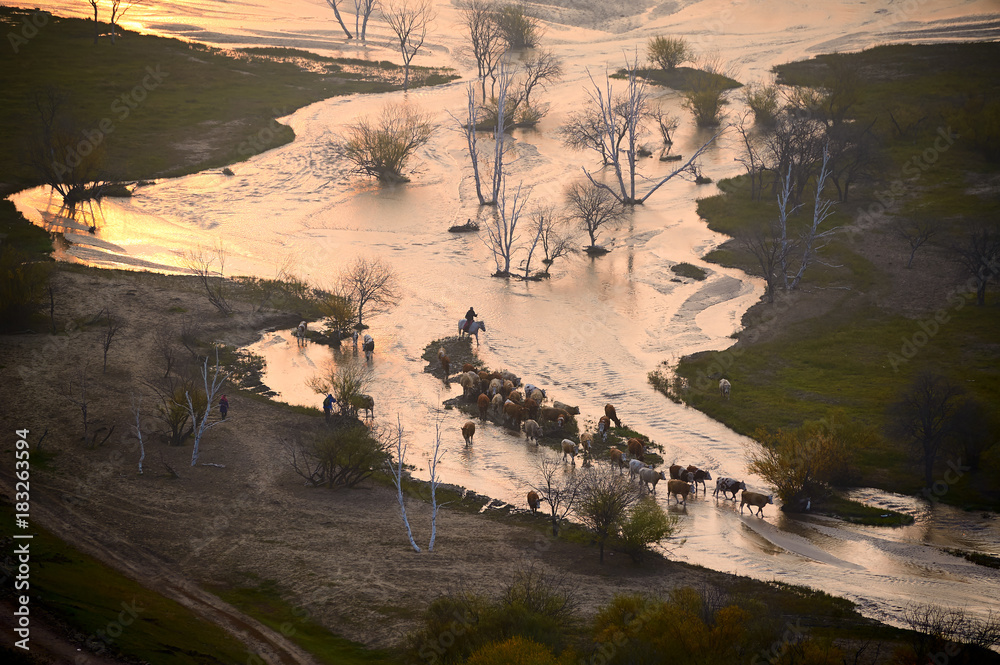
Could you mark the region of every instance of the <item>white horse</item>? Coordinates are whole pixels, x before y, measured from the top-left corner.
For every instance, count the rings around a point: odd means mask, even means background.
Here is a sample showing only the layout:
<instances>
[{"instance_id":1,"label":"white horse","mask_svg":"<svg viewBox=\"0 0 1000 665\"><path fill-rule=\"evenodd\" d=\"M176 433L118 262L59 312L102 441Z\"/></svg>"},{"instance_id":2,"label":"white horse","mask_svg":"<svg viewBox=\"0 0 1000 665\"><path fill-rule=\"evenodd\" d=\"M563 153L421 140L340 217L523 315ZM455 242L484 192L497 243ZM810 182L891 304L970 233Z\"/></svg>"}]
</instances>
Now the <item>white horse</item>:
<instances>
[{"instance_id":1,"label":"white horse","mask_svg":"<svg viewBox=\"0 0 1000 665\"><path fill-rule=\"evenodd\" d=\"M305 336L307 329L307 325L308 325L306 321L301 321L298 325L296 330L297 342L298 346L304 346L306 342Z\"/></svg>"},{"instance_id":2,"label":"white horse","mask_svg":"<svg viewBox=\"0 0 1000 665\"><path fill-rule=\"evenodd\" d=\"M374 348L374 339L369 335L365 333L363 340L363 349L367 361L371 362L373 358Z\"/></svg>"},{"instance_id":3,"label":"white horse","mask_svg":"<svg viewBox=\"0 0 1000 665\"><path fill-rule=\"evenodd\" d=\"M479 344L478 333L480 330L487 331L484 321L473 321L469 327L468 334L476 337L477 346ZM459 322L458 327L460 338L465 331L466 319L462 318Z\"/></svg>"}]
</instances>

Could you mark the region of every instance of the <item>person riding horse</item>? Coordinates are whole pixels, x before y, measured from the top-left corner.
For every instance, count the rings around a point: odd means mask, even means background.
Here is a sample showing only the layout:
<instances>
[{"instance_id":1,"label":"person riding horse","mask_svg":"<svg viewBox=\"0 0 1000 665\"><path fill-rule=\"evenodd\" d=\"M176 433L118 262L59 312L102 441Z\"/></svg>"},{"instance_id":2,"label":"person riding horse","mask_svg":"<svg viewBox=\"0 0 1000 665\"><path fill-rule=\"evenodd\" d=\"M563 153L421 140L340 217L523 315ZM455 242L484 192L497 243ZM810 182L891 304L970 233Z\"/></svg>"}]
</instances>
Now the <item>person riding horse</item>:
<instances>
[{"instance_id":1,"label":"person riding horse","mask_svg":"<svg viewBox=\"0 0 1000 665\"><path fill-rule=\"evenodd\" d=\"M468 333L471 326L474 320L477 315L473 307L470 307L468 311L465 316L466 321L464 329L464 332Z\"/></svg>"}]
</instances>

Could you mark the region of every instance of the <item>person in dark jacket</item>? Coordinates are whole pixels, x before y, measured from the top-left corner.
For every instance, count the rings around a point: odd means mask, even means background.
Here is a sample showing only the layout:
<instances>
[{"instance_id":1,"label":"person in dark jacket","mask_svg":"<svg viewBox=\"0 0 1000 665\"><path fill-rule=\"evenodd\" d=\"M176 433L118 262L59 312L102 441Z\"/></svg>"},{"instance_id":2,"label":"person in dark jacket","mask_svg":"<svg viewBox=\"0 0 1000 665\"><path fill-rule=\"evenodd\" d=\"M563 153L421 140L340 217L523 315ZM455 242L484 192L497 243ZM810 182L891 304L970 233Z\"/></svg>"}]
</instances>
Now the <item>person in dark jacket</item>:
<instances>
[{"instance_id":1,"label":"person in dark jacket","mask_svg":"<svg viewBox=\"0 0 1000 665\"><path fill-rule=\"evenodd\" d=\"M337 400L331 395L333 394L328 394L323 403L323 408L324 414L327 420L329 420L332 414L333 405Z\"/></svg>"},{"instance_id":2,"label":"person in dark jacket","mask_svg":"<svg viewBox=\"0 0 1000 665\"><path fill-rule=\"evenodd\" d=\"M466 321L464 329L464 332L468 333L472 323L477 315L473 307L470 307L468 311L465 316Z\"/></svg>"},{"instance_id":3,"label":"person in dark jacket","mask_svg":"<svg viewBox=\"0 0 1000 665\"><path fill-rule=\"evenodd\" d=\"M228 411L229 405L227 397L223 394L219 402L219 406L220 412L222 419L226 419Z\"/></svg>"}]
</instances>

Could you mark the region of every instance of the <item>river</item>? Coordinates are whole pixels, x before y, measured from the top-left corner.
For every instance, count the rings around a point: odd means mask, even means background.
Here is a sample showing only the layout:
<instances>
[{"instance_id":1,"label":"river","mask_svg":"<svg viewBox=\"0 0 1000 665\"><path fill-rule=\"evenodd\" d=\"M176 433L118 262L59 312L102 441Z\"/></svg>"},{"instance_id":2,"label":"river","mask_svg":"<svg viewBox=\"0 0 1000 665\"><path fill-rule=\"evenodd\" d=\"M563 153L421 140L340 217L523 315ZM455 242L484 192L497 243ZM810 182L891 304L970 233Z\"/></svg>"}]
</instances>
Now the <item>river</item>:
<instances>
[{"instance_id":1,"label":"river","mask_svg":"<svg viewBox=\"0 0 1000 665\"><path fill-rule=\"evenodd\" d=\"M710 469L714 476L745 477L751 489L766 490L761 480L746 476L743 438L694 410L670 402L650 389L645 374L661 362L701 350L726 348L744 313L763 293L760 280L700 260L723 240L695 215L695 199L715 193L715 186L672 180L634 212L627 225L602 237L614 251L596 260L579 253L555 263L550 280L528 283L495 279L492 255L477 234L448 234L448 225L487 214L478 208L462 137L447 110L460 115L471 64L461 53L461 33L453 6L440 2L428 49L414 64L452 65L466 76L463 81L411 92L331 99L299 110L281 120L295 129L296 140L233 166L232 178L214 170L142 187L132 199L104 201L97 238L77 234L64 259L175 271L184 265L184 251L223 241L228 253L227 273L269 276L289 257L298 273L320 287L330 283L340 266L360 255L385 258L401 278L402 300L396 309L369 322L378 345L373 366L377 417L401 421L409 436L411 454L423 477L437 422L444 441L443 480L522 506L525 487L541 457L556 454L491 426L481 426L472 449L465 449L458 430L465 417L440 405L460 390L423 373L422 350L429 341L456 333L457 321L471 304L488 326L477 349L489 367L506 368L548 390L549 397L581 406L583 421L595 421L607 401L615 404L622 421L664 446L663 458ZM542 93L552 108L536 129L516 132L517 150L507 183L530 191L528 207L561 201L565 187L595 165L588 155L567 149L555 138L555 129L586 100L590 74L599 79L656 34L685 35L700 53L717 55L742 82L763 78L772 65L835 50L852 50L895 41L923 42L998 38L995 2L845 1L820 5L792 0L730 2L680 0L607 12L601 2L539 6L549 19L543 42L564 59L564 77ZM1000 574L941 551L948 546L1000 555L1000 519L864 488L858 498L915 515L913 526L893 529L857 526L822 517L789 518L770 505L763 519L741 515L732 502L699 497L680 510L683 544L669 547L670 556L710 568L809 586L856 601L865 615L900 625L907 604L931 603L986 615L1000 599ZM136 6L124 21L128 27L225 46L266 45L306 48L329 55L395 59L383 27L370 26L368 45L346 45L324 1L271 2L169 2ZM384 187L352 174L331 158L330 142L353 120L403 97L432 114L440 129L412 162L411 184ZM359 362L315 344L299 350L287 331L269 333L253 348L268 359L266 382L288 402L319 405L304 383L328 362ZM657 103L682 119L673 150L688 155L706 140L672 91L653 89ZM739 172L732 136L722 136L702 158L703 171L716 180ZM19 208L36 221L54 205L50 193L39 188L14 197ZM685 260L708 271L706 281L676 280L669 266ZM40 2L38 7L85 17L84 3ZM668 165L645 159L642 172L654 179L667 173ZM733 97L730 118L742 110Z\"/></svg>"}]
</instances>

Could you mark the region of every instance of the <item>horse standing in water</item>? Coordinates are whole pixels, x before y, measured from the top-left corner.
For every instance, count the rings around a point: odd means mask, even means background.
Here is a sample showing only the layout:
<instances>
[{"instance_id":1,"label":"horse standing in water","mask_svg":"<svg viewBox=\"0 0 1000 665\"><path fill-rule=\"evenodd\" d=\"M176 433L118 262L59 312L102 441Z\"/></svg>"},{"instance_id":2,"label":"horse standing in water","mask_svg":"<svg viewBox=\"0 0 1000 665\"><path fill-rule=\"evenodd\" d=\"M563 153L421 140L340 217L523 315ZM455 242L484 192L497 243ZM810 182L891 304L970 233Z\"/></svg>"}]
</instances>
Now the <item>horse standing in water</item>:
<instances>
[{"instance_id":1,"label":"horse standing in water","mask_svg":"<svg viewBox=\"0 0 1000 665\"><path fill-rule=\"evenodd\" d=\"M478 333L480 330L487 331L484 321L473 321L469 327L468 334L476 337L477 347L479 344ZM466 320L464 318L460 320L458 326L459 336L460 338L465 331Z\"/></svg>"},{"instance_id":2,"label":"horse standing in water","mask_svg":"<svg viewBox=\"0 0 1000 665\"><path fill-rule=\"evenodd\" d=\"M366 334L363 339L363 350L365 354L366 361L371 362L373 358L374 348L374 339L370 335Z\"/></svg>"},{"instance_id":3,"label":"horse standing in water","mask_svg":"<svg viewBox=\"0 0 1000 665\"><path fill-rule=\"evenodd\" d=\"M305 336L307 329L307 325L308 325L306 321L301 321L296 328L297 346L303 346L306 344L306 340Z\"/></svg>"}]
</instances>

